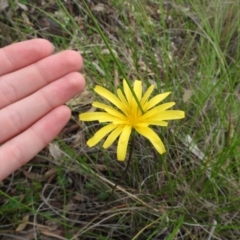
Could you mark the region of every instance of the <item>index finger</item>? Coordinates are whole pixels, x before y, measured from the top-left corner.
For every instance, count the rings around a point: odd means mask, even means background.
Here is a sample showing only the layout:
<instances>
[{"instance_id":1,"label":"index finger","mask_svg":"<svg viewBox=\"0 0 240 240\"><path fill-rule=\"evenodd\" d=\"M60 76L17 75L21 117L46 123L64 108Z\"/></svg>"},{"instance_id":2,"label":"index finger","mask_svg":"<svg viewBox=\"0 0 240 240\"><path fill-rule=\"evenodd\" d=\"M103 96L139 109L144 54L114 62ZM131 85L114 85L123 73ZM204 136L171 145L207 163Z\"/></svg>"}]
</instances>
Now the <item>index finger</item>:
<instances>
[{"instance_id":1,"label":"index finger","mask_svg":"<svg viewBox=\"0 0 240 240\"><path fill-rule=\"evenodd\" d=\"M48 41L44 39L33 39L31 40L25 41L13 44L0 49L0 57L1 61L0 66L0 76L19 69L29 65L39 60L48 56L53 52L54 48L52 44Z\"/></svg>"}]
</instances>

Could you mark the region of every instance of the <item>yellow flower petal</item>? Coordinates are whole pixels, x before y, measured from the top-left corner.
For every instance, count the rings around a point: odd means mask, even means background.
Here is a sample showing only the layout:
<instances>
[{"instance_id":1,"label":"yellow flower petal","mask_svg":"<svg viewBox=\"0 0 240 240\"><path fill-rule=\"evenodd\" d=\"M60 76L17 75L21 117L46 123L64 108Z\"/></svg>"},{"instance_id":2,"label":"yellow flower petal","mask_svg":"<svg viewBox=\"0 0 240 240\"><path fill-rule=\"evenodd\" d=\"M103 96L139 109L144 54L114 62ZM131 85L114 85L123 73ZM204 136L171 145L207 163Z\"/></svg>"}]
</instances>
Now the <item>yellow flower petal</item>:
<instances>
[{"instance_id":1,"label":"yellow flower petal","mask_svg":"<svg viewBox=\"0 0 240 240\"><path fill-rule=\"evenodd\" d=\"M88 146L91 147L95 145L105 137L106 135L117 127L118 126L113 124L109 124L105 126L96 132L93 137L88 140L87 143Z\"/></svg>"},{"instance_id":2,"label":"yellow flower petal","mask_svg":"<svg viewBox=\"0 0 240 240\"><path fill-rule=\"evenodd\" d=\"M147 122L147 125L152 125L165 127L168 126L168 122L164 121L153 121L149 119ZM140 124L137 124L137 126L141 126ZM142 125L142 127L143 126L145 125Z\"/></svg>"},{"instance_id":3,"label":"yellow flower petal","mask_svg":"<svg viewBox=\"0 0 240 240\"><path fill-rule=\"evenodd\" d=\"M123 161L125 159L127 150L128 143L132 128L131 126L125 125L119 138L117 149L117 158L119 161Z\"/></svg>"},{"instance_id":4,"label":"yellow flower petal","mask_svg":"<svg viewBox=\"0 0 240 240\"><path fill-rule=\"evenodd\" d=\"M119 118L115 117L110 114L106 112L86 112L88 113L83 113L79 115L79 119L82 121L94 121L105 122L109 122L117 120L119 121Z\"/></svg>"},{"instance_id":5,"label":"yellow flower petal","mask_svg":"<svg viewBox=\"0 0 240 240\"><path fill-rule=\"evenodd\" d=\"M159 137L159 142L152 142L151 140L151 142L157 151L161 154L165 153L166 151L165 147L163 143Z\"/></svg>"},{"instance_id":6,"label":"yellow flower petal","mask_svg":"<svg viewBox=\"0 0 240 240\"><path fill-rule=\"evenodd\" d=\"M138 80L135 80L134 83L134 88L133 89L139 101L141 100L142 96L142 82Z\"/></svg>"},{"instance_id":7,"label":"yellow flower petal","mask_svg":"<svg viewBox=\"0 0 240 240\"><path fill-rule=\"evenodd\" d=\"M113 124L118 125L125 125L129 123L127 122L129 121L125 120L116 119L112 121Z\"/></svg>"},{"instance_id":8,"label":"yellow flower petal","mask_svg":"<svg viewBox=\"0 0 240 240\"><path fill-rule=\"evenodd\" d=\"M94 91L98 93L101 96L106 99L117 107L121 110L123 111L124 109L124 107L122 103L115 95L105 88L104 88L100 86L96 86L94 89Z\"/></svg>"},{"instance_id":9,"label":"yellow flower petal","mask_svg":"<svg viewBox=\"0 0 240 240\"><path fill-rule=\"evenodd\" d=\"M142 82L137 80L135 80L134 83L134 87L133 89L136 95L138 100L140 101L142 96ZM130 105L131 103L131 107L132 113L133 115L137 115L139 111L138 110L139 107L137 102L134 96L132 94L132 99Z\"/></svg>"},{"instance_id":10,"label":"yellow flower petal","mask_svg":"<svg viewBox=\"0 0 240 240\"><path fill-rule=\"evenodd\" d=\"M123 94L121 89L118 89L117 92L118 97L124 106L125 110L122 112L126 115L129 111L129 105L124 95Z\"/></svg>"},{"instance_id":11,"label":"yellow flower petal","mask_svg":"<svg viewBox=\"0 0 240 240\"><path fill-rule=\"evenodd\" d=\"M110 114L103 112L85 112L87 113L83 113L79 114L79 119L82 121L95 121L99 120L99 118L103 117L107 115L107 116Z\"/></svg>"},{"instance_id":12,"label":"yellow flower petal","mask_svg":"<svg viewBox=\"0 0 240 240\"><path fill-rule=\"evenodd\" d=\"M167 92L165 93L159 94L154 97L151 99L143 106L144 110L145 111L146 111L150 109L155 106L168 96L171 92Z\"/></svg>"},{"instance_id":13,"label":"yellow flower petal","mask_svg":"<svg viewBox=\"0 0 240 240\"><path fill-rule=\"evenodd\" d=\"M125 79L123 81L123 90L127 100L130 105L132 102L132 100L133 96L131 91Z\"/></svg>"},{"instance_id":14,"label":"yellow flower petal","mask_svg":"<svg viewBox=\"0 0 240 240\"><path fill-rule=\"evenodd\" d=\"M148 128L136 128L136 131L148 139L149 139L149 140L153 145L157 151L161 154L162 154L167 151L166 150L161 140L158 136L152 129L147 127Z\"/></svg>"},{"instance_id":15,"label":"yellow flower petal","mask_svg":"<svg viewBox=\"0 0 240 240\"><path fill-rule=\"evenodd\" d=\"M125 119L126 118L123 114L112 107L108 105L98 102L93 102L92 105L93 106L104 110L110 114L121 119Z\"/></svg>"},{"instance_id":16,"label":"yellow flower petal","mask_svg":"<svg viewBox=\"0 0 240 240\"><path fill-rule=\"evenodd\" d=\"M134 128L137 127L148 127L149 125L149 123L147 122L138 122L140 123L136 123L134 126Z\"/></svg>"},{"instance_id":17,"label":"yellow flower petal","mask_svg":"<svg viewBox=\"0 0 240 240\"><path fill-rule=\"evenodd\" d=\"M148 118L147 118L143 120L147 122L150 121L157 121L168 120L181 119L185 117L185 115L184 111L176 110L166 110L168 111L164 111L151 116Z\"/></svg>"},{"instance_id":18,"label":"yellow flower petal","mask_svg":"<svg viewBox=\"0 0 240 240\"><path fill-rule=\"evenodd\" d=\"M143 115L140 117L140 121L142 121L144 119L151 118L155 115L159 115L160 116L162 112L171 107L175 105L175 103L173 102L168 102L170 103L166 103L155 107L148 111Z\"/></svg>"},{"instance_id":19,"label":"yellow flower petal","mask_svg":"<svg viewBox=\"0 0 240 240\"><path fill-rule=\"evenodd\" d=\"M141 98L141 102L140 102L142 106L144 106L146 102L147 100L148 102L148 98L149 98L151 94L154 89L154 85L151 85L147 90L142 99ZM144 108L143 110L145 111Z\"/></svg>"},{"instance_id":20,"label":"yellow flower petal","mask_svg":"<svg viewBox=\"0 0 240 240\"><path fill-rule=\"evenodd\" d=\"M111 132L106 140L103 145L103 149L104 147L105 149L109 147L116 139L121 133L124 127L124 125L122 125L118 127Z\"/></svg>"}]
</instances>

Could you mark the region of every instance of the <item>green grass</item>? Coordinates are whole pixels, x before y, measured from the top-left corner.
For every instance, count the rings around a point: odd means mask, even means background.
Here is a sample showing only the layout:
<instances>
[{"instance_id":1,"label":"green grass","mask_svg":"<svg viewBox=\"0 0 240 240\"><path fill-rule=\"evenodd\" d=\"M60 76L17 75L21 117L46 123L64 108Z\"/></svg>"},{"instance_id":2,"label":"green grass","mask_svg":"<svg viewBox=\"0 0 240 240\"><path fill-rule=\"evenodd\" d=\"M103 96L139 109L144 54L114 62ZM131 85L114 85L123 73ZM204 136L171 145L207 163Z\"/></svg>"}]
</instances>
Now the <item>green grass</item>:
<instances>
[{"instance_id":1,"label":"green grass","mask_svg":"<svg viewBox=\"0 0 240 240\"><path fill-rule=\"evenodd\" d=\"M47 148L25 166L0 184L0 236L24 237L27 231L33 230L37 235L36 239L41 239L50 233L65 239L139 239L240 239L240 207L239 182L240 176L239 99L239 44L240 14L238 4L234 1L187 1L179 0L166 2L150 0L134 1L112 0L100 5L91 5L89 12L83 1L77 1L72 5L66 5L59 0L56 5L33 6L21 1L29 10L17 8L13 0L7 10L13 13L8 20L5 15L0 16L2 28L0 42L2 46L9 43L36 37L43 37L53 42L58 51L65 49L74 49L80 51L84 59L84 72L87 82L87 89L97 98L92 90L95 85L99 84L113 91L121 85L122 79L126 78L131 82L136 79L141 79L146 87L153 83L156 87L155 93L170 91L173 93L167 98L177 103L174 109L185 110L186 119L170 122L169 128L156 128L167 149L166 155L159 156L148 141L137 135L131 165L125 178L120 182L126 164L116 161L116 144L104 151L100 146L89 149L85 143L100 126L95 123L79 123L78 131L63 135L54 142L61 150L60 156L54 159ZM77 114L91 108L91 104L85 105L81 102L73 107L72 123L78 123ZM118 186L110 200L107 196L117 182ZM28 215L27 224L19 230L20 225ZM54 27L47 30L44 21Z\"/></svg>"}]
</instances>

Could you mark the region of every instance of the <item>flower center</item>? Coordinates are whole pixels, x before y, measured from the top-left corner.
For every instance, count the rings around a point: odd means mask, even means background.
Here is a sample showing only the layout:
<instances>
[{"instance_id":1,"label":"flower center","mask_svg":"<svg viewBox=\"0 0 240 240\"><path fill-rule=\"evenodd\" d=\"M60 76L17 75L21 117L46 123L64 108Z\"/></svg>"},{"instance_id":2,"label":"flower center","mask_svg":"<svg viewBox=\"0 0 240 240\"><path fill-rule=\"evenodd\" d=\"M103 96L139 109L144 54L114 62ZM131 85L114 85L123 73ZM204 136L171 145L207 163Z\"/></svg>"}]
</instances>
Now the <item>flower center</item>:
<instances>
[{"instance_id":1,"label":"flower center","mask_svg":"<svg viewBox=\"0 0 240 240\"><path fill-rule=\"evenodd\" d=\"M137 122L138 124L139 114L137 112L132 110L128 115L127 117L128 121L128 124L132 126L134 126Z\"/></svg>"}]
</instances>

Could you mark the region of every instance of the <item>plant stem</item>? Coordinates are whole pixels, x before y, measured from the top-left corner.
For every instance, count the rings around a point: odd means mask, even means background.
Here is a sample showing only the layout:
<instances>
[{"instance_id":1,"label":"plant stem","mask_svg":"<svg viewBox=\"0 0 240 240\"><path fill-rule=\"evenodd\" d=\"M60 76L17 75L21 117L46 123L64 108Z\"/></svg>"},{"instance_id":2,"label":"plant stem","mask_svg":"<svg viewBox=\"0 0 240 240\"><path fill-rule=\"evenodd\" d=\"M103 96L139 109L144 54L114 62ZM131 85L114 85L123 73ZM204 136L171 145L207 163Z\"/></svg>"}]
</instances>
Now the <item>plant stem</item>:
<instances>
[{"instance_id":1,"label":"plant stem","mask_svg":"<svg viewBox=\"0 0 240 240\"><path fill-rule=\"evenodd\" d=\"M122 67L117 58L113 52L104 34L96 20L90 9L85 1L85 0L83 2L83 3L92 21L93 21L98 32L104 42L116 64L123 75L130 89L130 90L134 97L143 115L144 113L143 109L137 97L135 92L134 92L128 79Z\"/></svg>"},{"instance_id":2,"label":"plant stem","mask_svg":"<svg viewBox=\"0 0 240 240\"><path fill-rule=\"evenodd\" d=\"M132 158L134 143L134 134L131 139L130 148L129 157L128 155L127 165L124 171L122 176L121 177L118 184L117 182L113 187L109 197L109 199L106 205L110 202L109 201L112 197L116 188L118 185L123 180L127 173L130 166L130 161L131 163Z\"/></svg>"}]
</instances>

